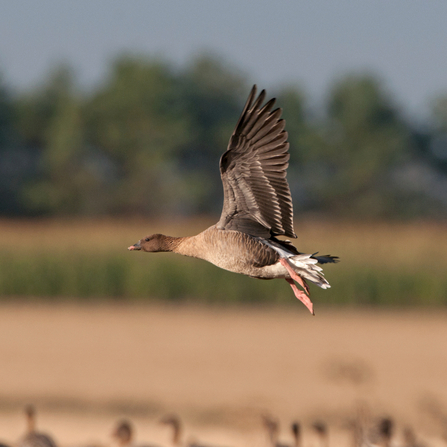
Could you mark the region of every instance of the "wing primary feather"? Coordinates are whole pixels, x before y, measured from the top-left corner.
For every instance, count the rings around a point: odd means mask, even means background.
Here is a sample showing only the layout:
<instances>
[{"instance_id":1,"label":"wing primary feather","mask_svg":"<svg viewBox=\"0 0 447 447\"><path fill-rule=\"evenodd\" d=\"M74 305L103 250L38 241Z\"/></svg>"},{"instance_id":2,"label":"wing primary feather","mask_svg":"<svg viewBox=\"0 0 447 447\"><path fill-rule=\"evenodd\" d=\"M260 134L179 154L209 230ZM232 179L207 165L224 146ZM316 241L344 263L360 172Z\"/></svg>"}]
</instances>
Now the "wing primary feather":
<instances>
[{"instance_id":1,"label":"wing primary feather","mask_svg":"<svg viewBox=\"0 0 447 447\"><path fill-rule=\"evenodd\" d=\"M248 134L259 118L259 110L262 103L266 94L264 89L258 97L253 105L247 113L248 119L245 124L241 126L240 133L246 136Z\"/></svg>"},{"instance_id":2,"label":"wing primary feather","mask_svg":"<svg viewBox=\"0 0 447 447\"><path fill-rule=\"evenodd\" d=\"M286 177L290 157L289 152L288 134L285 130L285 122L281 117L282 111L279 107L273 110L275 99L271 99L263 105L266 95L265 89L256 97L256 85L254 85L245 104L229 142L227 150L221 157L220 168L224 191L224 203L221 217L216 226L221 229L230 229L249 233L254 236L271 237L282 235L296 237L293 227L293 208L290 190Z\"/></svg>"},{"instance_id":3,"label":"wing primary feather","mask_svg":"<svg viewBox=\"0 0 447 447\"><path fill-rule=\"evenodd\" d=\"M235 127L235 132L234 130L233 135L236 134L239 129L240 125L242 124L249 109L256 95L257 88L257 84L254 84L247 100L245 104L242 112Z\"/></svg>"},{"instance_id":4,"label":"wing primary feather","mask_svg":"<svg viewBox=\"0 0 447 447\"><path fill-rule=\"evenodd\" d=\"M247 138L249 139L253 138L253 137L264 124L265 121L265 117L268 116L275 102L275 99L272 99L264 105L259 111L256 117L256 120L251 128L247 127Z\"/></svg>"}]
</instances>

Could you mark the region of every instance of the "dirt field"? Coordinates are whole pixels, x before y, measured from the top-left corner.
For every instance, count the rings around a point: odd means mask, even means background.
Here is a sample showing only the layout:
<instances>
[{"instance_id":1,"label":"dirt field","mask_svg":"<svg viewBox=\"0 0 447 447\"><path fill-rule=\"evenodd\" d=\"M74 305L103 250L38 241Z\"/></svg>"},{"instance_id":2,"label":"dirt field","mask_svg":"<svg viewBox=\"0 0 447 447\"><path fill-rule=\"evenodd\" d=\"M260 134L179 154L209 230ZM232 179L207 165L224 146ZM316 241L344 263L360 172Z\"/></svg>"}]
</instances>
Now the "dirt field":
<instances>
[{"instance_id":1,"label":"dirt field","mask_svg":"<svg viewBox=\"0 0 447 447\"><path fill-rule=\"evenodd\" d=\"M137 443L152 442L169 446L169 430L158 422L162 415L174 412L183 418L186 438L219 445L264 446L267 442L261 426L261 414L269 413L281 420L281 440L291 442L288 426L294 418L303 422L305 447L317 446L309 425L316 419L323 419L330 424L331 445L351 445L346 423L361 402L369 408L372 416L391 415L397 420L398 430L409 423L429 445L442 445L442 419L447 413L447 313L338 311L317 308L317 316L311 317L302 305L292 309L209 309L189 307L95 306L36 306L3 305L0 310L0 441L15 442L24 431L23 404L31 402L38 406L38 428L50 432L63 445L111 444L110 433L118 417L128 417L135 423Z\"/></svg>"}]
</instances>

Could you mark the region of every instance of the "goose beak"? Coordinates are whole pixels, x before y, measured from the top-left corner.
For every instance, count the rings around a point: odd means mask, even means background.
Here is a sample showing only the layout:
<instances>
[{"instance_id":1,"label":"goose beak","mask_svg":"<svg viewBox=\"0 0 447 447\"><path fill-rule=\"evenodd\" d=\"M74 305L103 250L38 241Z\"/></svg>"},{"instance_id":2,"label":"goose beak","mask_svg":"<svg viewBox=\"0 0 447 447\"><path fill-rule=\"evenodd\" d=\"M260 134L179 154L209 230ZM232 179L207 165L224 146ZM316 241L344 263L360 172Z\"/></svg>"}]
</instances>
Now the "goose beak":
<instances>
[{"instance_id":1,"label":"goose beak","mask_svg":"<svg viewBox=\"0 0 447 447\"><path fill-rule=\"evenodd\" d=\"M128 247L128 250L132 251L135 250L141 250L141 247L139 242L137 242L137 243L133 245Z\"/></svg>"}]
</instances>

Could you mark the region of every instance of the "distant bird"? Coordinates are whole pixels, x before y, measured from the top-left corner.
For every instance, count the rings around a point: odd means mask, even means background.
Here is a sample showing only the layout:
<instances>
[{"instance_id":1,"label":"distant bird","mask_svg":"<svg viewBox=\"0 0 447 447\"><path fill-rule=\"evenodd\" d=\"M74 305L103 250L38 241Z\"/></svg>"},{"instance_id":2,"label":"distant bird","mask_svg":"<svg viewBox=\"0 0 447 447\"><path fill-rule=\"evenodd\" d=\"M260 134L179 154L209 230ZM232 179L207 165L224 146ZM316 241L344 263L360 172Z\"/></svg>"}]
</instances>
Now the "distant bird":
<instances>
[{"instance_id":1,"label":"distant bird","mask_svg":"<svg viewBox=\"0 0 447 447\"><path fill-rule=\"evenodd\" d=\"M132 441L133 433L133 429L130 421L126 420L121 420L116 426L112 433L112 437L117 443L119 447L126 447L131 445Z\"/></svg>"},{"instance_id":2,"label":"distant bird","mask_svg":"<svg viewBox=\"0 0 447 447\"><path fill-rule=\"evenodd\" d=\"M369 447L370 445L368 433L368 427L370 427L370 417L371 419L370 409L366 402L359 402L356 407L355 412L353 419L348 421L347 428L351 431L352 435L352 447Z\"/></svg>"},{"instance_id":3,"label":"distant bird","mask_svg":"<svg viewBox=\"0 0 447 447\"><path fill-rule=\"evenodd\" d=\"M380 419L372 428L370 432L369 439L369 443L375 445L379 447L390 447L394 431L394 421L389 417L385 417Z\"/></svg>"},{"instance_id":4,"label":"distant bird","mask_svg":"<svg viewBox=\"0 0 447 447\"><path fill-rule=\"evenodd\" d=\"M291 428L293 436L294 442L293 447L301 447L302 444L301 439L301 426L298 421L297 423L296 421L292 423Z\"/></svg>"},{"instance_id":5,"label":"distant bird","mask_svg":"<svg viewBox=\"0 0 447 447\"><path fill-rule=\"evenodd\" d=\"M163 417L160 421L160 423L171 426L172 430L172 434L171 443L172 447L217 447L206 444L203 444L196 441L188 441L184 442L182 439L183 433L183 428L180 419L177 415L171 414L173 415L167 415Z\"/></svg>"},{"instance_id":6,"label":"distant bird","mask_svg":"<svg viewBox=\"0 0 447 447\"><path fill-rule=\"evenodd\" d=\"M181 441L182 433L182 428L180 420L178 416L174 415L165 415L160 421L160 423L170 426L172 429L171 445L174 447L178 447L182 445L182 439Z\"/></svg>"},{"instance_id":7,"label":"distant bird","mask_svg":"<svg viewBox=\"0 0 447 447\"><path fill-rule=\"evenodd\" d=\"M383 447L389 447L393 435L394 427L394 423L392 419L388 417L387 417L380 419L379 426L379 431L381 438Z\"/></svg>"},{"instance_id":8,"label":"distant bird","mask_svg":"<svg viewBox=\"0 0 447 447\"><path fill-rule=\"evenodd\" d=\"M317 421L312 424L312 427L316 433L318 437L319 441L319 446L322 447L328 447L329 445L329 440L327 424L322 421Z\"/></svg>"},{"instance_id":9,"label":"distant bird","mask_svg":"<svg viewBox=\"0 0 447 447\"><path fill-rule=\"evenodd\" d=\"M272 111L276 99L271 99L263 106L266 94L264 89L256 99L256 84L252 89L226 150L220 160L220 170L224 193L223 211L218 222L196 236L184 237L174 237L158 234L145 237L127 249L151 252L173 252L205 260L223 269L260 279L284 278L290 285L296 297L313 313L313 305L309 297L308 280L325 289L330 287L322 272L322 268L316 265L338 261L337 256L320 256L300 253L289 241L277 239L277 235L296 238L293 226L293 209L290 189L286 179L286 172L290 156L288 138L284 120L280 118L282 110L278 108ZM295 280L303 290L297 288Z\"/></svg>"},{"instance_id":10,"label":"distant bird","mask_svg":"<svg viewBox=\"0 0 447 447\"><path fill-rule=\"evenodd\" d=\"M34 406L28 405L25 409L26 418L27 422L27 432L21 439L18 443L18 447L57 447L57 445L51 436L47 434L40 432L36 431L35 414L36 414Z\"/></svg>"},{"instance_id":11,"label":"distant bird","mask_svg":"<svg viewBox=\"0 0 447 447\"><path fill-rule=\"evenodd\" d=\"M134 429L132 424L128 419L124 419L119 421L116 426L112 433L112 437L116 442L119 447L158 447L154 444L134 444Z\"/></svg>"},{"instance_id":12,"label":"distant bird","mask_svg":"<svg viewBox=\"0 0 447 447\"><path fill-rule=\"evenodd\" d=\"M265 414L263 415L262 416L262 423L264 427L266 430L269 442L270 447L276 447L278 444L279 429L279 425L278 421L271 416L272 415Z\"/></svg>"},{"instance_id":13,"label":"distant bird","mask_svg":"<svg viewBox=\"0 0 447 447\"><path fill-rule=\"evenodd\" d=\"M279 441L279 434L280 428L278 420L267 414L262 415L262 424L266 430L270 447L289 447L288 445L283 443ZM295 422L291 424L291 429L294 441L293 447L301 447L301 428L299 422Z\"/></svg>"}]
</instances>

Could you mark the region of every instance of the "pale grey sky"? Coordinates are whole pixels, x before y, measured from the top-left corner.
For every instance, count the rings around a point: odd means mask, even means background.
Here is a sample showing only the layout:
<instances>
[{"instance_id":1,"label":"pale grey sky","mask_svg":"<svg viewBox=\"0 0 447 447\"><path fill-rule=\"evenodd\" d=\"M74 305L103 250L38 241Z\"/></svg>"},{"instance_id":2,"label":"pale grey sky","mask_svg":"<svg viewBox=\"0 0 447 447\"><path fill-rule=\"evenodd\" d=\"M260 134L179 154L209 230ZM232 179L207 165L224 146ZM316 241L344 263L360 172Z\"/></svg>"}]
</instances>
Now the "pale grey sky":
<instances>
[{"instance_id":1,"label":"pale grey sky","mask_svg":"<svg viewBox=\"0 0 447 447\"><path fill-rule=\"evenodd\" d=\"M205 50L217 53L247 74L250 82L256 82L260 87L275 88L286 83L295 83L307 90L312 101L320 100L336 77L351 71L372 71L381 77L400 105L413 114L426 112L430 100L442 93L447 93L447 0L337 0L280 1L208 0L123 1L111 0L0 0L0 72L8 85L19 88L31 86L41 81L52 65L60 61L67 61L74 67L81 82L88 86L101 79L110 61L117 53L129 50L145 54L161 56L176 64L184 64L197 53Z\"/></svg>"}]
</instances>

